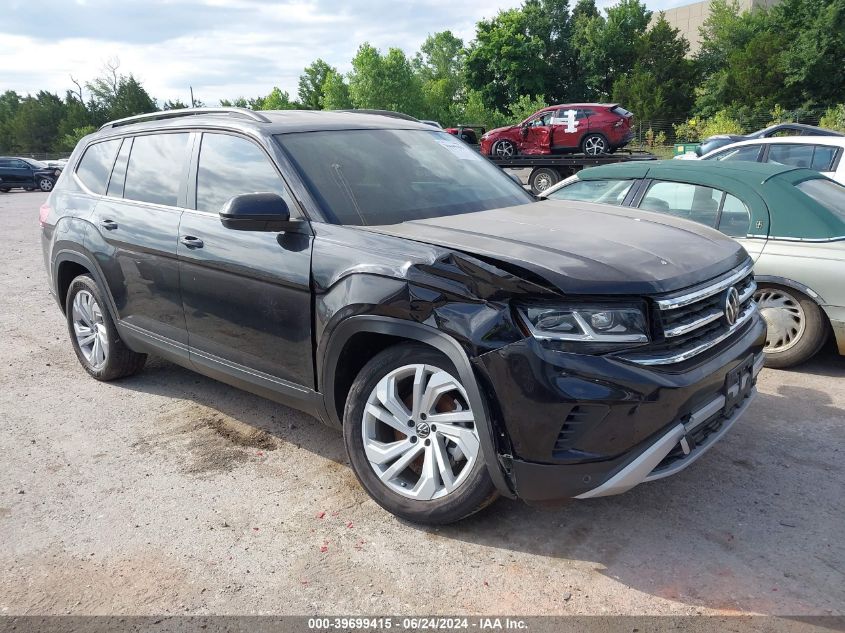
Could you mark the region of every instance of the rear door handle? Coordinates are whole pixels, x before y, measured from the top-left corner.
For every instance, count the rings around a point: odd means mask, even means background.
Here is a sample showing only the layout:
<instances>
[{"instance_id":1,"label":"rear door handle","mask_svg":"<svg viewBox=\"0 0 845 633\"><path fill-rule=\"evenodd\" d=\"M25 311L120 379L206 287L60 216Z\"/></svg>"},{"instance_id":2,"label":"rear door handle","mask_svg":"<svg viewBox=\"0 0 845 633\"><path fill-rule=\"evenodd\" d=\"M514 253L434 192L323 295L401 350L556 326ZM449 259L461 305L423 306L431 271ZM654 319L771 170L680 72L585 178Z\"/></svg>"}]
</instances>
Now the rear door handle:
<instances>
[{"instance_id":1,"label":"rear door handle","mask_svg":"<svg viewBox=\"0 0 845 633\"><path fill-rule=\"evenodd\" d=\"M110 231L118 228L118 224L114 221L109 219L105 219L100 222L100 224L103 228Z\"/></svg>"},{"instance_id":2,"label":"rear door handle","mask_svg":"<svg viewBox=\"0 0 845 633\"><path fill-rule=\"evenodd\" d=\"M201 239L194 236L183 236L180 238L180 242L187 247L192 249L197 248L201 248L205 245Z\"/></svg>"}]
</instances>

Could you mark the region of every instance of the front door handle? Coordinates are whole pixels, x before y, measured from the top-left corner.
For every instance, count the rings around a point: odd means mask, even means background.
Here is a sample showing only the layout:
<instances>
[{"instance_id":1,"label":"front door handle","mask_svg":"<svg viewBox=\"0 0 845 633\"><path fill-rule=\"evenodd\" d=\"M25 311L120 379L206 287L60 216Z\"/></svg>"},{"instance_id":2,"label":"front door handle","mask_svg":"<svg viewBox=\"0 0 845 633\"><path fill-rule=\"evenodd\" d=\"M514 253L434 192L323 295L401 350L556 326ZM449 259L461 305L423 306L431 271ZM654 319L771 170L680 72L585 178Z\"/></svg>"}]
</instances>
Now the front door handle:
<instances>
[{"instance_id":1,"label":"front door handle","mask_svg":"<svg viewBox=\"0 0 845 633\"><path fill-rule=\"evenodd\" d=\"M180 238L180 242L187 247L192 249L197 248L201 248L205 245L201 239L194 236L183 236Z\"/></svg>"},{"instance_id":2,"label":"front door handle","mask_svg":"<svg viewBox=\"0 0 845 633\"><path fill-rule=\"evenodd\" d=\"M118 224L114 221L110 219L105 219L100 222L100 224L103 228L109 231L114 230L118 228Z\"/></svg>"}]
</instances>

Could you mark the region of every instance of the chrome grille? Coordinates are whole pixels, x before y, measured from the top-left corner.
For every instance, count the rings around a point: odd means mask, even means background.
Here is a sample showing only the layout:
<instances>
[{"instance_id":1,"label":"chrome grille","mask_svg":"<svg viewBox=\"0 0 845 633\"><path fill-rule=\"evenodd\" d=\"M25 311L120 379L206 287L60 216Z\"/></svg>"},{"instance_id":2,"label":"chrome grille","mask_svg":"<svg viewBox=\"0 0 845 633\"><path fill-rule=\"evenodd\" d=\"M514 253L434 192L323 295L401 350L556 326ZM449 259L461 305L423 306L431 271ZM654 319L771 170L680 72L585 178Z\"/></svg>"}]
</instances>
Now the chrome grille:
<instances>
[{"instance_id":1,"label":"chrome grille","mask_svg":"<svg viewBox=\"0 0 845 633\"><path fill-rule=\"evenodd\" d=\"M746 265L726 276L701 288L668 297L660 298L656 301L659 325L663 336L647 348L624 356L628 360L645 365L668 365L688 360L726 340L750 320L756 310L753 298L756 287L753 276L751 265ZM732 287L737 290L739 306L735 322L730 325L726 316L726 298Z\"/></svg>"}]
</instances>

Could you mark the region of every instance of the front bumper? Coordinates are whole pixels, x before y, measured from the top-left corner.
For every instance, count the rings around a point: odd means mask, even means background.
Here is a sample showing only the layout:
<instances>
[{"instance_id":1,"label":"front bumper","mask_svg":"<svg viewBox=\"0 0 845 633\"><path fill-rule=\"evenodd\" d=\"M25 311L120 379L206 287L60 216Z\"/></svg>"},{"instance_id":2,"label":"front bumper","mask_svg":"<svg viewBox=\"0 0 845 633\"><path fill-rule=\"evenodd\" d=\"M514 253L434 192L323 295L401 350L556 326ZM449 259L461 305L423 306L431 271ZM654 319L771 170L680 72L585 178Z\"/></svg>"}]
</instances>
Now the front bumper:
<instances>
[{"instance_id":1,"label":"front bumper","mask_svg":"<svg viewBox=\"0 0 845 633\"><path fill-rule=\"evenodd\" d=\"M640 483L674 474L692 463L718 441L743 413L754 396L753 384L763 365L762 349L765 342L765 324L757 314L742 333L694 364L662 369L636 366L609 357L548 353L531 338L479 357L488 381L497 398L498 417L504 424L503 461L517 496L530 503L618 494ZM725 391L728 377L741 369L746 377L740 400Z\"/></svg>"}]
</instances>

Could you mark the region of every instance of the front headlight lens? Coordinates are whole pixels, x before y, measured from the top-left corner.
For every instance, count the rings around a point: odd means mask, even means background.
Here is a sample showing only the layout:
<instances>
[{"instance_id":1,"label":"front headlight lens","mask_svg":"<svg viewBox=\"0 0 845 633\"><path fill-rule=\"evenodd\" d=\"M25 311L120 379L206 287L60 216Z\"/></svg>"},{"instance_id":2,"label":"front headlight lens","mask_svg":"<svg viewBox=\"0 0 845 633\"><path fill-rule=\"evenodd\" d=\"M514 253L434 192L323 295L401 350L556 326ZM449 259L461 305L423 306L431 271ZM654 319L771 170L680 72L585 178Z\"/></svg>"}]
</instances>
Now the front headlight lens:
<instances>
[{"instance_id":1,"label":"front headlight lens","mask_svg":"<svg viewBox=\"0 0 845 633\"><path fill-rule=\"evenodd\" d=\"M648 330L645 317L641 309L633 306L616 307L596 306L560 306L538 305L530 306L522 305L518 310L531 334L537 339L551 341L563 341L588 344L608 344L608 350L620 344L624 346L648 342Z\"/></svg>"}]
</instances>

